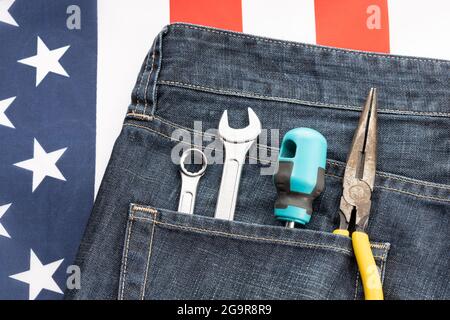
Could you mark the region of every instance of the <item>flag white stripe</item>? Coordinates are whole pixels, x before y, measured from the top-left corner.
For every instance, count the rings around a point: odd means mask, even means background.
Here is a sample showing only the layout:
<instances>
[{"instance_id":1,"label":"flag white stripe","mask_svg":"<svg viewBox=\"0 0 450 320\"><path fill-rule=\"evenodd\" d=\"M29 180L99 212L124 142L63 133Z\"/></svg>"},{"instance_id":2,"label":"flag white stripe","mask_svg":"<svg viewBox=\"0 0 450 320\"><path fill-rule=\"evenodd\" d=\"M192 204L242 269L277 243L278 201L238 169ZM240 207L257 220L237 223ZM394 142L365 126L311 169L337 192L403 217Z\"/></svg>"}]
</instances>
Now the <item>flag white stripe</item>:
<instances>
[{"instance_id":1,"label":"flag white stripe","mask_svg":"<svg viewBox=\"0 0 450 320\"><path fill-rule=\"evenodd\" d=\"M127 1L98 0L98 50L97 83L96 160L95 192L97 192L112 150L115 140L120 132L125 114L130 101L131 93L141 66L146 54L150 48L155 37L162 28L169 23L169 0L135 0L131 3Z\"/></svg>"},{"instance_id":2,"label":"flag white stripe","mask_svg":"<svg viewBox=\"0 0 450 320\"><path fill-rule=\"evenodd\" d=\"M433 58L437 58L450 60L450 42L448 39L448 33L450 30L450 2L446 0L430 0L426 1L416 0L388 0L390 35L390 48L392 54L397 54Z\"/></svg>"},{"instance_id":3,"label":"flag white stripe","mask_svg":"<svg viewBox=\"0 0 450 320\"><path fill-rule=\"evenodd\" d=\"M242 0L243 28L243 32L258 35L281 39L316 44L314 0L287 0L283 1L263 0Z\"/></svg>"}]
</instances>

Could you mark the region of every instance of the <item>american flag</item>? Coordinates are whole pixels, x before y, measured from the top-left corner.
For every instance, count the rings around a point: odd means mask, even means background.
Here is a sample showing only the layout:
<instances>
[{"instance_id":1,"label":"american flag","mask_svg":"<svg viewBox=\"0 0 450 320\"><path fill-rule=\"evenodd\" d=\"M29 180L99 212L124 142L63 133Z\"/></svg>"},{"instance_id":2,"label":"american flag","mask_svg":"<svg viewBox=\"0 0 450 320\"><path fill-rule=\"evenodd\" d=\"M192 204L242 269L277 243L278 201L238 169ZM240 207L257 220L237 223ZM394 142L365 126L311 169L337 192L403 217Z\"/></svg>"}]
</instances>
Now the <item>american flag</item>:
<instances>
[{"instance_id":1,"label":"american flag","mask_svg":"<svg viewBox=\"0 0 450 320\"><path fill-rule=\"evenodd\" d=\"M323 0L137 0L130 1L108 0L0 0L0 299L60 299L65 288L68 268L72 263L115 139L118 135L140 65L156 34L168 23L180 21L289 40L368 51L450 59L450 42L443 36L450 32L450 2L443 0L348 0L333 1Z\"/></svg>"}]
</instances>

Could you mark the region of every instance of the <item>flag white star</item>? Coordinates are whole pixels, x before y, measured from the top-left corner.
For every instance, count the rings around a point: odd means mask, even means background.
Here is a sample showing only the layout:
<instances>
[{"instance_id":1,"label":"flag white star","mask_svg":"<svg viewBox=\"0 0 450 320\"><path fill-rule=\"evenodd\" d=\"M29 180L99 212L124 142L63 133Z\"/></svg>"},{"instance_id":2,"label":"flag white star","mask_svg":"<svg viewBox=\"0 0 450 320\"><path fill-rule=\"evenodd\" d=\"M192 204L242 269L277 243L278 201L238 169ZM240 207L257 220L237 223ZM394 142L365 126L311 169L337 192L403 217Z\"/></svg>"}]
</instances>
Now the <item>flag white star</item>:
<instances>
[{"instance_id":1,"label":"flag white star","mask_svg":"<svg viewBox=\"0 0 450 320\"><path fill-rule=\"evenodd\" d=\"M4 215L11 205L11 203L8 204L0 206L0 219L1 219L3 215ZM0 236L5 236L3 237L11 238L7 231L6 230L0 222Z\"/></svg>"},{"instance_id":2,"label":"flag white star","mask_svg":"<svg viewBox=\"0 0 450 320\"><path fill-rule=\"evenodd\" d=\"M0 0L0 21L18 27L18 25L14 18L13 18L9 12L10 7L14 4L15 0Z\"/></svg>"},{"instance_id":3,"label":"flag white star","mask_svg":"<svg viewBox=\"0 0 450 320\"><path fill-rule=\"evenodd\" d=\"M9 277L25 283L29 283L29 300L34 300L44 288L54 292L63 294L60 288L54 280L53 275L56 271L64 259L61 259L45 265L44 266L31 248L30 259L30 269L27 271L9 276Z\"/></svg>"},{"instance_id":4,"label":"flag white star","mask_svg":"<svg viewBox=\"0 0 450 320\"><path fill-rule=\"evenodd\" d=\"M6 109L10 106L15 99L17 97L11 97L11 98L0 100L0 125L3 125L11 128L15 128L14 126L5 114Z\"/></svg>"},{"instance_id":5,"label":"flag white star","mask_svg":"<svg viewBox=\"0 0 450 320\"><path fill-rule=\"evenodd\" d=\"M44 79L49 72L51 72L68 77L70 77L65 70L59 62L59 60L64 54L70 46L69 45L52 50L49 50L48 48L39 36L37 38L37 54L34 56L19 60L17 61L20 63L32 66L36 68L36 88L43 79Z\"/></svg>"},{"instance_id":6,"label":"flag white star","mask_svg":"<svg viewBox=\"0 0 450 320\"><path fill-rule=\"evenodd\" d=\"M34 139L34 153L33 158L23 161L14 164L14 165L33 172L33 176L32 189L33 192L40 184L46 176L52 177L61 180L66 181L65 177L62 175L61 171L57 168L56 163L66 150L68 148L64 148L48 153L44 150L37 140L38 139Z\"/></svg>"}]
</instances>

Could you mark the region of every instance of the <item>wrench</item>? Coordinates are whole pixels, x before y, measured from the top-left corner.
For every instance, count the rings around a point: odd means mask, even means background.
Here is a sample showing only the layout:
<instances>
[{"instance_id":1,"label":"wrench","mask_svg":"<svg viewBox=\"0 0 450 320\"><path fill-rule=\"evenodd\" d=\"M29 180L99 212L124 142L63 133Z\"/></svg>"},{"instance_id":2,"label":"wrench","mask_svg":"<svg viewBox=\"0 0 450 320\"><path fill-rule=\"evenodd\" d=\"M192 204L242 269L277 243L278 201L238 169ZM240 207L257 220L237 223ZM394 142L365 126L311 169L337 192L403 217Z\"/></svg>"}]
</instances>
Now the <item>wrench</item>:
<instances>
[{"instance_id":1,"label":"wrench","mask_svg":"<svg viewBox=\"0 0 450 320\"><path fill-rule=\"evenodd\" d=\"M246 154L261 132L261 124L258 117L251 108L248 108L249 125L245 128L237 129L231 128L228 123L228 119L227 110L224 111L220 120L218 129L218 133L224 145L225 151L225 157L223 170L216 208L215 214L215 218L227 220L233 220L242 169L245 162Z\"/></svg>"},{"instance_id":2,"label":"wrench","mask_svg":"<svg viewBox=\"0 0 450 320\"><path fill-rule=\"evenodd\" d=\"M185 150L180 159L180 170L182 182L181 189L178 211L184 213L189 214L193 214L195 202L198 183L200 179L203 175L206 169L207 165L207 159L204 153L199 149L193 148ZM202 163L202 166L200 170L196 172L192 172L188 171L185 165L186 158L192 154L194 155L194 164L196 164L196 159L201 159Z\"/></svg>"}]
</instances>

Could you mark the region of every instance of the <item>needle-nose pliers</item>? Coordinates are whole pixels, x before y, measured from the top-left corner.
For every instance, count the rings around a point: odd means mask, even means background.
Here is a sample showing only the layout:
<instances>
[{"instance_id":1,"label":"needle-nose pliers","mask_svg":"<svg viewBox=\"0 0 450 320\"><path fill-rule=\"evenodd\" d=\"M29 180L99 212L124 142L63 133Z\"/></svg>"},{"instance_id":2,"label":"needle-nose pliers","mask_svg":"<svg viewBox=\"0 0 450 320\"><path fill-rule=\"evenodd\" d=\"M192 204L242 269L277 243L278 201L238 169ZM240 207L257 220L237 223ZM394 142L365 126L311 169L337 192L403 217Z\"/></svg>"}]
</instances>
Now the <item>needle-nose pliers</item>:
<instances>
[{"instance_id":1,"label":"needle-nose pliers","mask_svg":"<svg viewBox=\"0 0 450 320\"><path fill-rule=\"evenodd\" d=\"M361 277L366 300L383 300L383 293L381 280L370 245L369 239L365 230L367 226L371 207L371 196L374 185L376 166L377 138L377 102L376 89L371 87L367 100L360 117L359 124L354 135L350 153L349 153L343 180L343 193L340 203L340 226L333 233L345 236L350 236L352 240L353 250Z\"/></svg>"}]
</instances>

